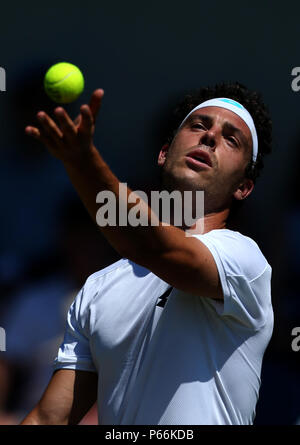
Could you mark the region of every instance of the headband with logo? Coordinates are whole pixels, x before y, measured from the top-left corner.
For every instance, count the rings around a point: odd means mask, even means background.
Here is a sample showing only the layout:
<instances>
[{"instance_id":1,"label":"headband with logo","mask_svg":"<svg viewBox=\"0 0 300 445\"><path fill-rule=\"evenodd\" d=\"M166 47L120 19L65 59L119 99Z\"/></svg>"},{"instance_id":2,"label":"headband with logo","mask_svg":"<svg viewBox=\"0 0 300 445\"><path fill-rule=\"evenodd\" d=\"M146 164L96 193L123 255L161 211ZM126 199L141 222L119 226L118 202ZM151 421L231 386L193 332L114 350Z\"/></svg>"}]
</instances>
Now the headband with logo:
<instances>
[{"instance_id":1,"label":"headband with logo","mask_svg":"<svg viewBox=\"0 0 300 445\"><path fill-rule=\"evenodd\" d=\"M245 122L249 129L251 133L252 137L253 149L252 157L254 164L257 158L258 148L258 141L257 134L253 119L250 114L243 105L240 104L240 103L228 98L215 98L206 101L200 104L190 111L190 112L185 118L180 125L179 128L181 128L188 117L195 111L201 108L213 106L224 108L230 110L236 114Z\"/></svg>"}]
</instances>

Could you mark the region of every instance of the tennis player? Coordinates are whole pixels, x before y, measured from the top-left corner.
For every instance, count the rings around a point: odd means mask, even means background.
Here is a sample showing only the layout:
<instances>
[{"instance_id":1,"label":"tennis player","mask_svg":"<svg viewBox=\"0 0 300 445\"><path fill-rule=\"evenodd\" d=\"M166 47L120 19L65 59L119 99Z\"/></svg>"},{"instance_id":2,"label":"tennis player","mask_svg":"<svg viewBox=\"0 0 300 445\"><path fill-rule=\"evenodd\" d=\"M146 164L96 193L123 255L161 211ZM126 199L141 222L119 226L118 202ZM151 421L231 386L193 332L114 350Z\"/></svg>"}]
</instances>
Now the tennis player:
<instances>
[{"instance_id":1,"label":"tennis player","mask_svg":"<svg viewBox=\"0 0 300 445\"><path fill-rule=\"evenodd\" d=\"M118 225L99 226L100 230L123 259L90 276L69 309L64 340L59 349L52 378L39 403L24 419L23 424L77 424L97 400L99 423L109 425L247 425L253 423L259 392L263 356L272 334L273 316L271 301L271 268L255 241L227 227L227 220L233 207L247 198L253 190L255 181L263 165L263 156L271 150L271 121L258 93L250 91L239 83L203 88L185 97L175 111L174 126L158 157L158 164L162 171L163 188L169 191L204 191L204 215L192 236L186 236L191 227L170 225L160 222L153 224L154 213L145 201L140 202L140 215L150 223L146 226ZM38 112L38 127L26 127L27 134L41 141L53 155L60 159L81 199L94 220L99 207L95 198L100 191L110 191L116 198L116 203L129 213L135 203L128 203L127 197L132 191L120 183L97 150L93 141L96 117L105 91L99 89L93 93L90 104L81 106L79 119L74 123L62 107L55 108L55 121L44 112ZM118 134L116 121L115 130L122 150L127 150Z\"/></svg>"}]
</instances>

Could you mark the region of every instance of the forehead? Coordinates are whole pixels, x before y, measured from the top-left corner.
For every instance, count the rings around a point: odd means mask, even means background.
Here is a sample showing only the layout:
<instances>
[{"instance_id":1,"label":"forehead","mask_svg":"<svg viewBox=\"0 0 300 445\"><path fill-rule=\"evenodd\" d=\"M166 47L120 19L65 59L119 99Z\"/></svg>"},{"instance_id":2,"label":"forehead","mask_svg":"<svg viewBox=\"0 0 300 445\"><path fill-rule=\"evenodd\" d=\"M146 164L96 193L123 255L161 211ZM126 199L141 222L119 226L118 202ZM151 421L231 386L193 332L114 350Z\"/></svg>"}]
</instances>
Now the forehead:
<instances>
[{"instance_id":1,"label":"forehead","mask_svg":"<svg viewBox=\"0 0 300 445\"><path fill-rule=\"evenodd\" d=\"M251 133L249 128L242 118L230 110L220 107L212 106L204 107L195 111L189 116L189 120L195 117L200 116L205 116L209 117L213 124L217 123L223 126L224 124L231 125L241 131L248 140L252 141Z\"/></svg>"}]
</instances>

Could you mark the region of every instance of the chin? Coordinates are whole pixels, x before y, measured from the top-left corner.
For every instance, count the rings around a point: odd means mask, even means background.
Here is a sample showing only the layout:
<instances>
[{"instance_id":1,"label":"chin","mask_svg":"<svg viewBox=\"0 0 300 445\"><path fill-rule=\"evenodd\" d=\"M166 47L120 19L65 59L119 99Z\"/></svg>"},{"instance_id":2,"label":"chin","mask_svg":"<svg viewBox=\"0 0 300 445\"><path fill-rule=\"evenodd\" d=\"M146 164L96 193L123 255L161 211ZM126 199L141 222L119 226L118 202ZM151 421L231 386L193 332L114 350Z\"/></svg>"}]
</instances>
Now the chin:
<instances>
[{"instance_id":1,"label":"chin","mask_svg":"<svg viewBox=\"0 0 300 445\"><path fill-rule=\"evenodd\" d=\"M187 176L184 176L175 178L174 177L170 178L162 183L162 188L170 192L176 190L178 190L182 192L187 191L205 190L204 184L199 183L199 177L197 182L195 178L191 178Z\"/></svg>"},{"instance_id":2,"label":"chin","mask_svg":"<svg viewBox=\"0 0 300 445\"><path fill-rule=\"evenodd\" d=\"M174 171L163 171L162 176L161 188L170 192L175 190L184 191L188 191L205 190L205 185L199 176L199 172L196 172L189 168L178 168Z\"/></svg>"}]
</instances>

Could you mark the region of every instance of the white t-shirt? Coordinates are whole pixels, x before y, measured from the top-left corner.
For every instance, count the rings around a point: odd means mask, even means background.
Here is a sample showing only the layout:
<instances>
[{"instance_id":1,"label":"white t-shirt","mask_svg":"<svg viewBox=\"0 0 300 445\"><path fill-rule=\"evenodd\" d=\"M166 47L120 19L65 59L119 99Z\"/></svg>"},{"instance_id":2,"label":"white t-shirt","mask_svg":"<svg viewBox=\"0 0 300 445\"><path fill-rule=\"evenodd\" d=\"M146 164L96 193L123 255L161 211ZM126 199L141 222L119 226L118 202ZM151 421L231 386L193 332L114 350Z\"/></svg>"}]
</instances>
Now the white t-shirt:
<instances>
[{"instance_id":1,"label":"white t-shirt","mask_svg":"<svg viewBox=\"0 0 300 445\"><path fill-rule=\"evenodd\" d=\"M123 259L90 276L70 308L64 341L59 350L54 369L65 368L98 372L98 415L100 424L129 425L195 425L252 424L259 392L262 357L272 335L273 315L270 290L271 268L255 242L239 233L226 229L222 229L195 236L208 247L214 257L220 277L225 301L211 299L202 295L194 296L173 288L148 270L130 261ZM160 297L169 289L171 291L163 308Z\"/></svg>"}]
</instances>

